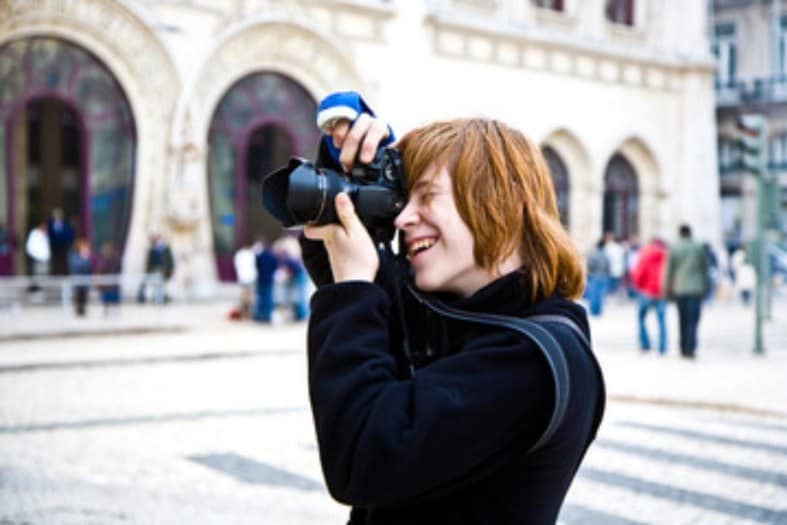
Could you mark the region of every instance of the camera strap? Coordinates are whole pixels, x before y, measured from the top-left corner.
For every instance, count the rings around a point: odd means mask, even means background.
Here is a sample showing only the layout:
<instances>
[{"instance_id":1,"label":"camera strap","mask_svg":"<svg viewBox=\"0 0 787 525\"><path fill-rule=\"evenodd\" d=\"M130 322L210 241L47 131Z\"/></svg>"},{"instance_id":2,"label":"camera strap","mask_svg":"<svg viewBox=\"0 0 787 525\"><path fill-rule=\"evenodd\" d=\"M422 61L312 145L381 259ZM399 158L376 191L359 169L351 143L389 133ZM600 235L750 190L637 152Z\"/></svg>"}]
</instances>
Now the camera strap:
<instances>
[{"instance_id":1,"label":"camera strap","mask_svg":"<svg viewBox=\"0 0 787 525\"><path fill-rule=\"evenodd\" d=\"M530 447L526 454L534 452L550 440L561 424L567 411L570 394L570 376L566 359L562 348L550 332L543 327L541 323L559 324L570 328L583 344L590 348L590 342L577 324L567 317L559 315L537 315L526 318L462 311L435 300L427 300L416 291L408 282L406 287L420 303L435 313L446 318L509 329L519 333L534 343L546 360L553 377L555 388L555 402L553 412L547 426L535 444Z\"/></svg>"}]
</instances>

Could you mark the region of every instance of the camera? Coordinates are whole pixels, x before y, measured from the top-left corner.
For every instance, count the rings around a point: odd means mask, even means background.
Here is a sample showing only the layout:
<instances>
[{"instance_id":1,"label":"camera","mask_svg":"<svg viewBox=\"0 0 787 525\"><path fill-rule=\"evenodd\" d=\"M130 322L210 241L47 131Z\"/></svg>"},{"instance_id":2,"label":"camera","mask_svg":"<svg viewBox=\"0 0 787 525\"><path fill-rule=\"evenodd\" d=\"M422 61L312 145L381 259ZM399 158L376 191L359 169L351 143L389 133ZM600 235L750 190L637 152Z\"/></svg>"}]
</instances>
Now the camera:
<instances>
[{"instance_id":1,"label":"camera","mask_svg":"<svg viewBox=\"0 0 787 525\"><path fill-rule=\"evenodd\" d=\"M305 225L321 225L338 222L334 202L336 195L341 192L347 193L353 201L357 215L368 229L382 227L392 228L394 219L404 207L406 199L402 162L400 152L393 148L378 148L373 160L367 164L356 163L348 175L326 168L319 168L304 159L292 157L287 165L266 176L262 184L262 206L286 227Z\"/></svg>"}]
</instances>

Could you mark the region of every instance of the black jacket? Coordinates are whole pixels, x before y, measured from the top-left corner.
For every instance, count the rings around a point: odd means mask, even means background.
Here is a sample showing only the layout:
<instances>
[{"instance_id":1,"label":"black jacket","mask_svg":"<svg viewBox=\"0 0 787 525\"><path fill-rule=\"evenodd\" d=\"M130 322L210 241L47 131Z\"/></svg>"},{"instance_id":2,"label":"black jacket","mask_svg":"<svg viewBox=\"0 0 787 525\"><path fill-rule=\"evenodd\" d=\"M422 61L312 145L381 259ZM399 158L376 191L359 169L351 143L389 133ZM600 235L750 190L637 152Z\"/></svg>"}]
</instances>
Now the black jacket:
<instances>
[{"instance_id":1,"label":"black jacket","mask_svg":"<svg viewBox=\"0 0 787 525\"><path fill-rule=\"evenodd\" d=\"M604 386L596 360L569 327L551 325L547 327L564 349L571 377L571 395L566 417L555 435L543 448L525 455L547 426L554 404L554 383L545 359L531 342L513 331L436 318L421 323L418 336L431 351L409 379L397 354L396 325L390 292L378 284L353 282L322 285L313 297L308 339L310 394L323 470L330 493L339 501L352 505L351 523L541 524L554 523L562 502L587 447L594 436L603 412ZM554 314L570 317L589 336L586 315L581 307L556 295L532 305L518 273L510 273L485 287L470 298L450 301L451 306L464 310L518 316Z\"/></svg>"}]
</instances>

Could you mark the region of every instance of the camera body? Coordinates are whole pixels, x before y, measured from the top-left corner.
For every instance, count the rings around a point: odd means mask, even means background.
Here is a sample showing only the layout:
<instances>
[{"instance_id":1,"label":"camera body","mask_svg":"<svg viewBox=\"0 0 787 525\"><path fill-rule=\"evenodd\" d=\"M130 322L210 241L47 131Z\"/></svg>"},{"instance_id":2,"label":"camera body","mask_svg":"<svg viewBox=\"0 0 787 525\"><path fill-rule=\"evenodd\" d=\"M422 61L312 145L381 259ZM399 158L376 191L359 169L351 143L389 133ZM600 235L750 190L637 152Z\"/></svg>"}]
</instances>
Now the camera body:
<instances>
[{"instance_id":1,"label":"camera body","mask_svg":"<svg viewBox=\"0 0 787 525\"><path fill-rule=\"evenodd\" d=\"M280 221L286 227L305 225L320 225L338 222L334 202L336 195L341 192L347 193L353 201L357 215L368 229L384 228L393 230L393 220L405 206L406 200L405 181L401 156L398 150L391 148L378 148L372 161L366 164L356 163L349 173L345 174L326 168L320 168L302 158L292 157L287 165L266 176L263 181L262 202L265 209Z\"/></svg>"}]
</instances>

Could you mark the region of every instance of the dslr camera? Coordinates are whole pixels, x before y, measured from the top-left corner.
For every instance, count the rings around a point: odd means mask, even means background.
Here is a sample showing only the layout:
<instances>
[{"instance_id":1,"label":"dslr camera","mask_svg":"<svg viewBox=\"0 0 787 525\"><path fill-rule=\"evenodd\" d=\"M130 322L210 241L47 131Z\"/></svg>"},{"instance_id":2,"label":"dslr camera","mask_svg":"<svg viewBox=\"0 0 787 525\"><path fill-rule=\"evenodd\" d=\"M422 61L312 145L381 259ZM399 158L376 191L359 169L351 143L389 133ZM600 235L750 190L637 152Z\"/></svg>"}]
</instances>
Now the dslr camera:
<instances>
[{"instance_id":1,"label":"dslr camera","mask_svg":"<svg viewBox=\"0 0 787 525\"><path fill-rule=\"evenodd\" d=\"M334 205L336 195L341 192L347 193L353 202L357 214L367 229L393 229L393 221L406 204L405 180L400 152L393 148L378 148L373 160L367 164L356 163L348 174L325 168L320 168L302 158L292 157L287 165L267 175L262 182L262 203L264 208L282 223L285 228L303 225L321 225L339 222Z\"/></svg>"}]
</instances>

